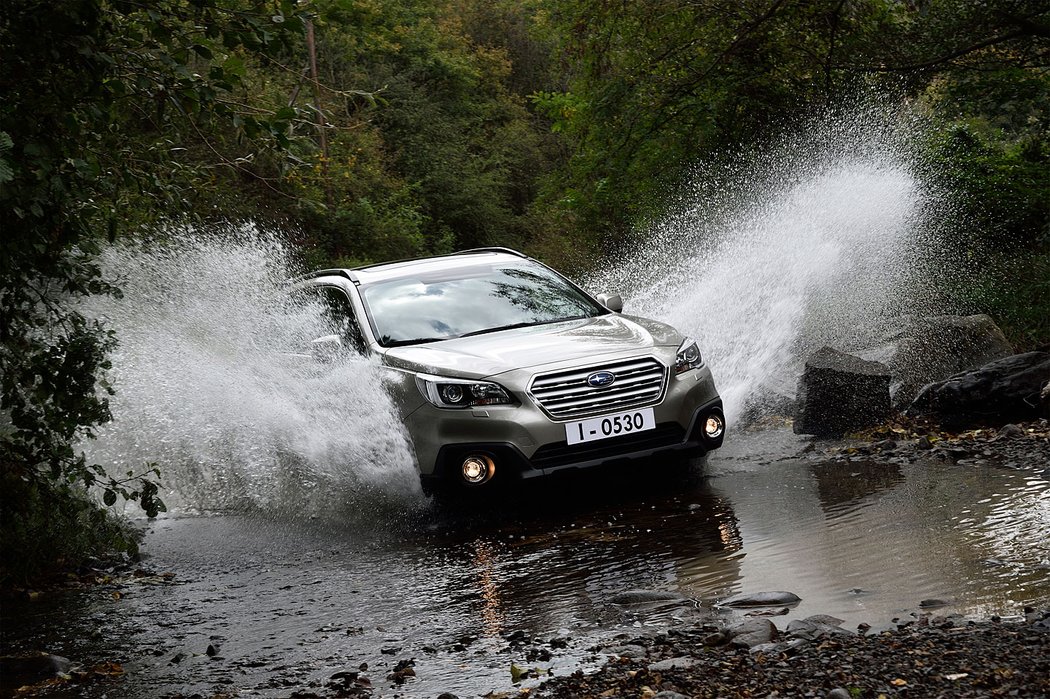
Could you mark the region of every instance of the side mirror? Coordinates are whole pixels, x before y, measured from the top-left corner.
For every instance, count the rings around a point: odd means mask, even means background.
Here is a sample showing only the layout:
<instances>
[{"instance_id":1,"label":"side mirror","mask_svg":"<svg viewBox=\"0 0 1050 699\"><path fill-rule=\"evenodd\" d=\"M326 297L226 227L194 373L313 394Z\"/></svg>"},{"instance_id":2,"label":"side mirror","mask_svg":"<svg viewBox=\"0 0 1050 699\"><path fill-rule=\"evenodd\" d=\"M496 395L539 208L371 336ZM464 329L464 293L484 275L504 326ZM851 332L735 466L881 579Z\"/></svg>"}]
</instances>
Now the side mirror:
<instances>
[{"instance_id":1,"label":"side mirror","mask_svg":"<svg viewBox=\"0 0 1050 699\"><path fill-rule=\"evenodd\" d=\"M619 313L622 312L623 306L623 301L620 294L613 294L598 294L597 299L600 303L611 311Z\"/></svg>"},{"instance_id":2,"label":"side mirror","mask_svg":"<svg viewBox=\"0 0 1050 699\"><path fill-rule=\"evenodd\" d=\"M310 354L314 360L324 363L330 363L336 360L343 352L343 347L339 336L333 334L320 337L311 341Z\"/></svg>"}]
</instances>

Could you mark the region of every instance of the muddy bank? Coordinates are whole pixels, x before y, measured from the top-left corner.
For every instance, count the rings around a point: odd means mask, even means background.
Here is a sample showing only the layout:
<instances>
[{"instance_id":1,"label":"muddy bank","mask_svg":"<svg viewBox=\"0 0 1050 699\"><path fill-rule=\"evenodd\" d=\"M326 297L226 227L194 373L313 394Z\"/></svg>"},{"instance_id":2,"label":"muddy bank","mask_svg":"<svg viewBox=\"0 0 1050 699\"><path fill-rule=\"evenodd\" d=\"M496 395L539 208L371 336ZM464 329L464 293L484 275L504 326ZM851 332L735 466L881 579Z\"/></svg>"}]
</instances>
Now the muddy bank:
<instances>
[{"instance_id":1,"label":"muddy bank","mask_svg":"<svg viewBox=\"0 0 1050 699\"><path fill-rule=\"evenodd\" d=\"M704 643L709 633L703 629L676 630L650 637L620 639L627 646L644 649L644 655L616 656L594 674L579 673L548 681L530 696L554 699L573 697L632 697L674 699L681 697L757 697L798 696L834 698L896 696L925 697L979 697L1002 696L1044 697L1050 695L1050 626L1046 621L1003 623L961 623L945 619L918 623L868 636L841 633L793 648L767 651L733 647L711 648Z\"/></svg>"}]
</instances>

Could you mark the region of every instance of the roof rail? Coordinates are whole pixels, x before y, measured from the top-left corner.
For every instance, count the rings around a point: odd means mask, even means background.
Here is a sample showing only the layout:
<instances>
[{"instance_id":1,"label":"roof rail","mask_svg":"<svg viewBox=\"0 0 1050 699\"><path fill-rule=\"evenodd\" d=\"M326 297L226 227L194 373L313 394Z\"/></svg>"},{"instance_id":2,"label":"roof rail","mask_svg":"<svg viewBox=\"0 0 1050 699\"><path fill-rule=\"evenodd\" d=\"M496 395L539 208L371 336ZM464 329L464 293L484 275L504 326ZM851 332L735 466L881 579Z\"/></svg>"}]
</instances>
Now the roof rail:
<instances>
[{"instance_id":1,"label":"roof rail","mask_svg":"<svg viewBox=\"0 0 1050 699\"><path fill-rule=\"evenodd\" d=\"M351 270L340 268L333 268L331 269L325 269L308 272L296 278L300 280L311 279L324 276L340 276L348 279L352 281L357 281L357 277L353 274Z\"/></svg>"},{"instance_id":2,"label":"roof rail","mask_svg":"<svg viewBox=\"0 0 1050 699\"><path fill-rule=\"evenodd\" d=\"M454 254L458 255L475 253L492 252L504 253L527 259L528 256L516 250L505 247L481 247L458 251Z\"/></svg>"}]
</instances>

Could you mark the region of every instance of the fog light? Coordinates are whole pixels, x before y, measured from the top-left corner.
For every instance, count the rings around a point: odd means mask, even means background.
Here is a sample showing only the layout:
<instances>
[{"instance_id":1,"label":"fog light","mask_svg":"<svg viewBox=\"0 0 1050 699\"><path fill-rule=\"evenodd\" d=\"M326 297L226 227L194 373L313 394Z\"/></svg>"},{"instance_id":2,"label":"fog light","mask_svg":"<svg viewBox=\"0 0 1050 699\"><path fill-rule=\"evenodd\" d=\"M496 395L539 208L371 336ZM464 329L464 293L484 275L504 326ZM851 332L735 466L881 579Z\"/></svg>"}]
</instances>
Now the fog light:
<instances>
[{"instance_id":1,"label":"fog light","mask_svg":"<svg viewBox=\"0 0 1050 699\"><path fill-rule=\"evenodd\" d=\"M487 481L494 475L495 465L491 458L485 455L470 455L462 462L462 476L467 483L474 484L481 484Z\"/></svg>"},{"instance_id":2,"label":"fog light","mask_svg":"<svg viewBox=\"0 0 1050 699\"><path fill-rule=\"evenodd\" d=\"M705 436L709 439L716 439L722 435L724 430L724 422L720 416L713 414L707 417L704 427Z\"/></svg>"}]
</instances>

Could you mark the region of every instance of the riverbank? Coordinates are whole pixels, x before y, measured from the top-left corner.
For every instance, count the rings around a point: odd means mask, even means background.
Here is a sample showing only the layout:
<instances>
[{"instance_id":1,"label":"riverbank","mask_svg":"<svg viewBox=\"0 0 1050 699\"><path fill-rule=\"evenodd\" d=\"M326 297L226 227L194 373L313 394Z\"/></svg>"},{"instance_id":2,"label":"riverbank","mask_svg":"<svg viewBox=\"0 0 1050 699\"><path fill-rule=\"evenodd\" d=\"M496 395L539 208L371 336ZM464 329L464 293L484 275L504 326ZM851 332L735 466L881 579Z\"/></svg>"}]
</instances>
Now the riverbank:
<instances>
[{"instance_id":1,"label":"riverbank","mask_svg":"<svg viewBox=\"0 0 1050 699\"><path fill-rule=\"evenodd\" d=\"M837 634L792 648L768 651L733 647L712 648L704 644L709 632L702 629L676 630L650 637L624 639L624 647L644 648L642 657L615 656L597 672L552 679L529 695L546 699L565 699L571 697L656 697L663 699L686 697L765 697L798 696L844 699L851 697L990 697L999 696L1050 697L1050 614L1029 613L1027 621L977 623L923 618L908 625L873 635Z\"/></svg>"}]
</instances>

